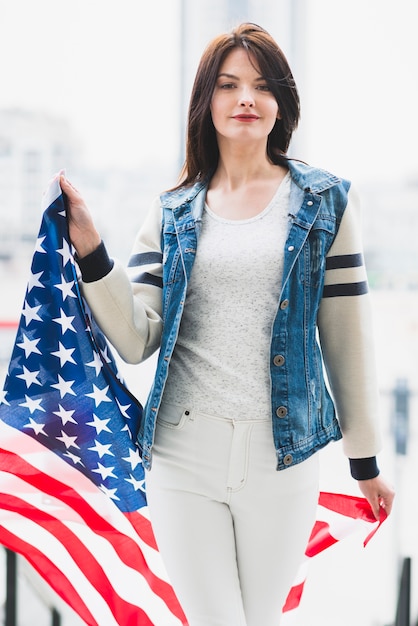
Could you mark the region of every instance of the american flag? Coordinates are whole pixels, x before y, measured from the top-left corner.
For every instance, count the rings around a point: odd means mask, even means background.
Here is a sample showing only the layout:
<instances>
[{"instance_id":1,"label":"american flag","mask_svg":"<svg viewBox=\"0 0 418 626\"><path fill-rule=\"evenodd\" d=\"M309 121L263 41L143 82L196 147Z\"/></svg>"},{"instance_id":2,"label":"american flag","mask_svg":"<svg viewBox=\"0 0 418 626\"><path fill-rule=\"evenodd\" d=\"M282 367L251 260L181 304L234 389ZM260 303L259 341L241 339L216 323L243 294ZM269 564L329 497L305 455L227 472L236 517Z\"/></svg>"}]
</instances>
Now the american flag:
<instances>
[{"instance_id":1,"label":"american flag","mask_svg":"<svg viewBox=\"0 0 418 626\"><path fill-rule=\"evenodd\" d=\"M369 504L365 498L349 495L324 492L320 492L315 523L305 553L305 558L300 567L283 609L284 616L282 622L282 626L293 626L298 624L296 610L299 606L307 577L309 565L312 558L343 539L358 533L364 533L365 538L363 542L364 547L367 545L387 517L385 510L381 508L379 521L377 522Z\"/></svg>"},{"instance_id":2,"label":"american flag","mask_svg":"<svg viewBox=\"0 0 418 626\"><path fill-rule=\"evenodd\" d=\"M64 199L56 177L44 195L42 224L36 244L23 308L4 388L0 395L0 543L25 557L47 582L77 613L88 626L177 626L188 624L166 575L153 535L147 512L143 469L135 441L142 408L123 383L107 341L94 322L80 293L73 253L69 240ZM316 524L306 553L308 559L344 536L361 528L376 529L377 525L365 500L336 494L321 494L318 512L320 521ZM283 609L289 618L299 604L305 578L305 563ZM335 518L324 522L328 515L344 518L343 531L334 532Z\"/></svg>"},{"instance_id":3,"label":"american flag","mask_svg":"<svg viewBox=\"0 0 418 626\"><path fill-rule=\"evenodd\" d=\"M147 514L143 469L135 442L142 407L122 383L109 346L92 319L79 291L76 268L68 235L64 199L56 178L44 196L44 214L32 261L31 271L16 339L4 387L0 399L0 542L9 548L25 556L61 597L69 603L87 624L97 626L179 625L187 622L164 572Z\"/></svg>"}]
</instances>

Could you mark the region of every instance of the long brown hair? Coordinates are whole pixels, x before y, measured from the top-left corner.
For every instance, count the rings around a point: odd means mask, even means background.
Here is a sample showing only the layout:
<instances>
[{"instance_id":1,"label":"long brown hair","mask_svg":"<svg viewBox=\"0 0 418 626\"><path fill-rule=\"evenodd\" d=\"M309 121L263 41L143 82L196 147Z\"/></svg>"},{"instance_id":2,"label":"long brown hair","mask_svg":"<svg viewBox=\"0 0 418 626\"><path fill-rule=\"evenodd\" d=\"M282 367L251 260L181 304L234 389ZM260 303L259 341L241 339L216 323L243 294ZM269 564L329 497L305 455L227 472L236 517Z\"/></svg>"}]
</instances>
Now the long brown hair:
<instances>
[{"instance_id":1,"label":"long brown hair","mask_svg":"<svg viewBox=\"0 0 418 626\"><path fill-rule=\"evenodd\" d=\"M297 126L300 114L300 104L297 89L286 57L275 41L267 31L254 23L243 23L228 33L220 35L211 41L203 53L196 75L190 100L186 144L186 159L180 175L180 186L186 186L206 178L214 172L218 163L219 153L215 129L212 120L210 108L212 97L220 67L229 52L236 48L244 48L251 56L257 64L261 74L266 81L278 104L281 116L276 122L268 138L267 153L270 160L276 164L284 164L286 160L285 155L293 132Z\"/></svg>"}]
</instances>

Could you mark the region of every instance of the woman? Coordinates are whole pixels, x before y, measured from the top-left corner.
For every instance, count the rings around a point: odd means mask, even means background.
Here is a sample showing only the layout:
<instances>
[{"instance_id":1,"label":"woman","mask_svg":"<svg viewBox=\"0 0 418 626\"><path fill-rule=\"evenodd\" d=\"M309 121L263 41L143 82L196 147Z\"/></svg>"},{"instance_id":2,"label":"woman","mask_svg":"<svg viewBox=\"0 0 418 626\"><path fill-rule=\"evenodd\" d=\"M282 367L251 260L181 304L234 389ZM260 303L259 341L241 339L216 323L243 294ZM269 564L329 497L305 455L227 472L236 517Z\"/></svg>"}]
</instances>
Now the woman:
<instances>
[{"instance_id":1,"label":"woman","mask_svg":"<svg viewBox=\"0 0 418 626\"><path fill-rule=\"evenodd\" d=\"M186 159L180 185L159 197L138 235L127 274L118 262L110 259L79 193L62 177L62 189L68 198L70 234L82 273L84 294L99 325L125 360L138 363L160 348L157 370L137 439L146 471L147 494L155 536L172 583L191 626L278 626L282 607L302 559L315 516L318 492L318 451L330 441L342 438L352 473L378 518L381 505L389 514L394 494L380 475L375 458L380 446L377 422L377 399L366 275L363 264L358 209L348 182L285 156L299 117L299 99L292 75L283 53L267 32L255 24L245 24L209 43L198 68L190 104ZM333 395L333 401L324 382L322 354Z\"/></svg>"}]
</instances>

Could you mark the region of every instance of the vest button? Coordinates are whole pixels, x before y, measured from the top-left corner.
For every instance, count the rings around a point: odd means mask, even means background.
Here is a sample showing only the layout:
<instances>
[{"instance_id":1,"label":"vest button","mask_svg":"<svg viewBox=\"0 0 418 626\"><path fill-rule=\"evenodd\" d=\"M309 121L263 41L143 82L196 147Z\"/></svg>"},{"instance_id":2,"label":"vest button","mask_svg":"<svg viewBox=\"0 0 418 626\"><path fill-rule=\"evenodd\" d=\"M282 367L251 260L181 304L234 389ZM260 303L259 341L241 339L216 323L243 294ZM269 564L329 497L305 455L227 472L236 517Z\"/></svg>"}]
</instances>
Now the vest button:
<instances>
[{"instance_id":1,"label":"vest button","mask_svg":"<svg viewBox=\"0 0 418 626\"><path fill-rule=\"evenodd\" d=\"M287 408L283 406L281 406L277 408L276 413L277 417L282 418L286 417L287 413Z\"/></svg>"},{"instance_id":2,"label":"vest button","mask_svg":"<svg viewBox=\"0 0 418 626\"><path fill-rule=\"evenodd\" d=\"M312 202L311 200L307 202L308 207L309 206L313 206L313 200Z\"/></svg>"},{"instance_id":3,"label":"vest button","mask_svg":"<svg viewBox=\"0 0 418 626\"><path fill-rule=\"evenodd\" d=\"M289 301L288 299L284 299L280 304L280 308L281 310L285 310L289 305Z\"/></svg>"},{"instance_id":4,"label":"vest button","mask_svg":"<svg viewBox=\"0 0 418 626\"><path fill-rule=\"evenodd\" d=\"M293 456L291 454L287 454L283 459L283 461L284 465L288 466L292 464L293 460Z\"/></svg>"},{"instance_id":5,"label":"vest button","mask_svg":"<svg viewBox=\"0 0 418 626\"><path fill-rule=\"evenodd\" d=\"M276 355L273 360L274 365L277 366L281 366L284 364L285 360L284 356L282 355Z\"/></svg>"}]
</instances>

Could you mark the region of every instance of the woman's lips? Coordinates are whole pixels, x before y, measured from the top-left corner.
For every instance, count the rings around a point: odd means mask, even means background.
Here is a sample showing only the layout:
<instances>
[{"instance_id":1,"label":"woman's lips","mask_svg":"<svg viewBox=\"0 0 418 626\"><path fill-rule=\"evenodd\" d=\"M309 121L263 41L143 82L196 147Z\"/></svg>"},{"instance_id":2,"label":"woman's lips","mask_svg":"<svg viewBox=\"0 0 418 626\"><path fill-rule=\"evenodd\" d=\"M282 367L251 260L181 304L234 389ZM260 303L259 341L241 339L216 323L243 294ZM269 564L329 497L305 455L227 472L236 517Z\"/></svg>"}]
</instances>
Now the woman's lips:
<instances>
[{"instance_id":1,"label":"woman's lips","mask_svg":"<svg viewBox=\"0 0 418 626\"><path fill-rule=\"evenodd\" d=\"M233 120L234 119L241 122L254 122L258 120L259 118L258 116L254 115L249 115L241 114L239 115L233 116Z\"/></svg>"}]
</instances>

